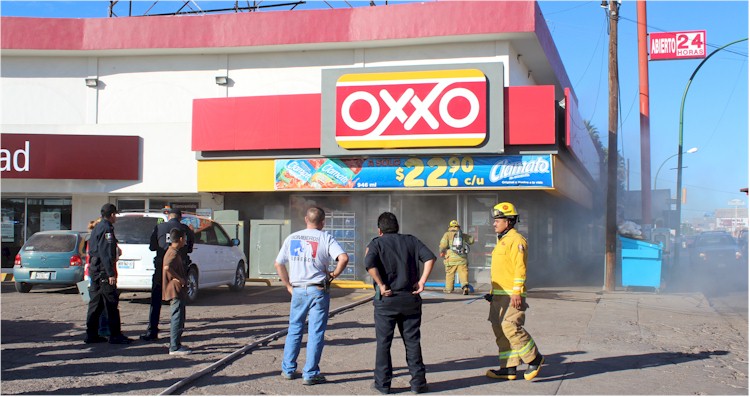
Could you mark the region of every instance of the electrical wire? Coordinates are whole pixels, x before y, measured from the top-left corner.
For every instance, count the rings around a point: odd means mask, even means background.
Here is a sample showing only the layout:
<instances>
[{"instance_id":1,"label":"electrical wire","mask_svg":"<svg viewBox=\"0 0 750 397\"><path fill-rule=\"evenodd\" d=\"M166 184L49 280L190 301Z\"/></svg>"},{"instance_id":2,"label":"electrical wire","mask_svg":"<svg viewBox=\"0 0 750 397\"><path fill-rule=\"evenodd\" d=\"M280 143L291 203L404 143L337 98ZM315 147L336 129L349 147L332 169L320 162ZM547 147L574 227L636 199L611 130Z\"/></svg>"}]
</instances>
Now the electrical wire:
<instances>
[{"instance_id":1,"label":"electrical wire","mask_svg":"<svg viewBox=\"0 0 750 397\"><path fill-rule=\"evenodd\" d=\"M588 2L582 2L581 4L562 10L555 11L547 13L544 14L547 15L551 15L566 12L574 9L579 8L585 5L590 5L594 3Z\"/></svg>"},{"instance_id":2,"label":"electrical wire","mask_svg":"<svg viewBox=\"0 0 750 397\"><path fill-rule=\"evenodd\" d=\"M599 49L602 42L602 38L604 37L604 29L606 25L606 23L602 23L601 29L599 35L599 37L591 56L586 67L581 76L574 85L577 87L581 80L585 77L588 70L591 64Z\"/></svg>"},{"instance_id":3,"label":"electrical wire","mask_svg":"<svg viewBox=\"0 0 750 397\"><path fill-rule=\"evenodd\" d=\"M728 96L723 109L720 116L715 124L714 128L707 140L702 144L698 146L703 149L708 148L712 140L718 130L722 120L725 115L734 94L738 85L737 83L742 75L745 68L748 62L744 62L740 67L734 82L732 83L732 87L731 91Z\"/></svg>"}]
</instances>

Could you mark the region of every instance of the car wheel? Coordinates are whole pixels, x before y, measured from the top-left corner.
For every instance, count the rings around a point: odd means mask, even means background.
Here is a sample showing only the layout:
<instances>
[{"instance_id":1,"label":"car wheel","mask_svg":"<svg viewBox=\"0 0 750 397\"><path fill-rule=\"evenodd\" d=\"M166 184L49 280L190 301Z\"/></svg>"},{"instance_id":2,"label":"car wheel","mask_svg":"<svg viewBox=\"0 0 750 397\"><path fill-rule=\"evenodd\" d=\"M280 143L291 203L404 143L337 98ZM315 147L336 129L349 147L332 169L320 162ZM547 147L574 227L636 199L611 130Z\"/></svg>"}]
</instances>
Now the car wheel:
<instances>
[{"instance_id":1,"label":"car wheel","mask_svg":"<svg viewBox=\"0 0 750 397\"><path fill-rule=\"evenodd\" d=\"M199 281L199 277L197 268L193 266L189 269L187 277L187 303L192 303L196 300L198 295Z\"/></svg>"},{"instance_id":2,"label":"car wheel","mask_svg":"<svg viewBox=\"0 0 750 397\"><path fill-rule=\"evenodd\" d=\"M19 282L15 282L15 288L17 292L22 293L27 293L32 289L32 285L28 283Z\"/></svg>"},{"instance_id":3,"label":"car wheel","mask_svg":"<svg viewBox=\"0 0 750 397\"><path fill-rule=\"evenodd\" d=\"M242 290L245 286L246 279L244 262L240 261L235 272L235 276L233 282L230 286L230 290L237 292Z\"/></svg>"}]
</instances>

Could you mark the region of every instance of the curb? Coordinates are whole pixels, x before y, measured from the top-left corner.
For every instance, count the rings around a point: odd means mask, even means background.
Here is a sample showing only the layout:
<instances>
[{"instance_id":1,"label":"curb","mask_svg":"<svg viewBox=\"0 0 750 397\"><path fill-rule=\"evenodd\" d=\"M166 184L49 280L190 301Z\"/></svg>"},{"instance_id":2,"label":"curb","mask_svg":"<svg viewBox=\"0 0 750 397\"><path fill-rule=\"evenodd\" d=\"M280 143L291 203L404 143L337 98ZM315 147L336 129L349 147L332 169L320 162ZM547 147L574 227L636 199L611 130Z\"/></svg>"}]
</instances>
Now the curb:
<instances>
[{"instance_id":1,"label":"curb","mask_svg":"<svg viewBox=\"0 0 750 397\"><path fill-rule=\"evenodd\" d=\"M335 280L330 284L338 288L359 289L373 289L372 285L359 280Z\"/></svg>"}]
</instances>

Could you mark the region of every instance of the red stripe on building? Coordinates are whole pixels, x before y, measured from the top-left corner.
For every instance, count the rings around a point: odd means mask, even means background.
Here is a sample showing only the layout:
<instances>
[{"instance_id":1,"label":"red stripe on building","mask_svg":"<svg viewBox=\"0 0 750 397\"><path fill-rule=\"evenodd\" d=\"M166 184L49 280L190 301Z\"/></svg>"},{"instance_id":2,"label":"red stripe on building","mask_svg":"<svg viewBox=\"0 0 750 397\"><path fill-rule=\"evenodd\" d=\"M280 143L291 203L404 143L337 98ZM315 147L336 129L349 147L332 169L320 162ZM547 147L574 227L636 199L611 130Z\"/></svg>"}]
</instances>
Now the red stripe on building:
<instances>
[{"instance_id":1,"label":"red stripe on building","mask_svg":"<svg viewBox=\"0 0 750 397\"><path fill-rule=\"evenodd\" d=\"M340 9L279 11L192 16L155 16L151 17L60 19L12 17L0 18L1 48L5 50L111 50L134 49L251 47L295 44L340 43L423 38L432 37L535 32L538 6L531 1L469 2L449 1Z\"/></svg>"},{"instance_id":2,"label":"red stripe on building","mask_svg":"<svg viewBox=\"0 0 750 397\"><path fill-rule=\"evenodd\" d=\"M278 150L283 149L316 149L320 147L321 131L321 94L316 94L197 99L193 103L192 151Z\"/></svg>"}]
</instances>

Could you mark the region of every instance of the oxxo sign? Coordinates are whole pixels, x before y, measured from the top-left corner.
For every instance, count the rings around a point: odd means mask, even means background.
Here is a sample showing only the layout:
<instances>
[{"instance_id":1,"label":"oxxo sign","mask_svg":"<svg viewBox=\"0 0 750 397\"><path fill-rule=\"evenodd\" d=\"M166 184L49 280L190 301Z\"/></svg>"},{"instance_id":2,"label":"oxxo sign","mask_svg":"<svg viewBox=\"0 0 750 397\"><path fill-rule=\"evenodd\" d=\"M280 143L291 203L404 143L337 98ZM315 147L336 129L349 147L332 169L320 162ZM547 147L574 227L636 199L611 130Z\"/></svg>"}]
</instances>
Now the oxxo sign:
<instances>
[{"instance_id":1,"label":"oxxo sign","mask_svg":"<svg viewBox=\"0 0 750 397\"><path fill-rule=\"evenodd\" d=\"M442 70L352 74L343 74L336 82L336 107L335 138L338 145L347 149L437 147L471 147L480 145L487 138L487 79L481 70L474 69Z\"/></svg>"}]
</instances>

